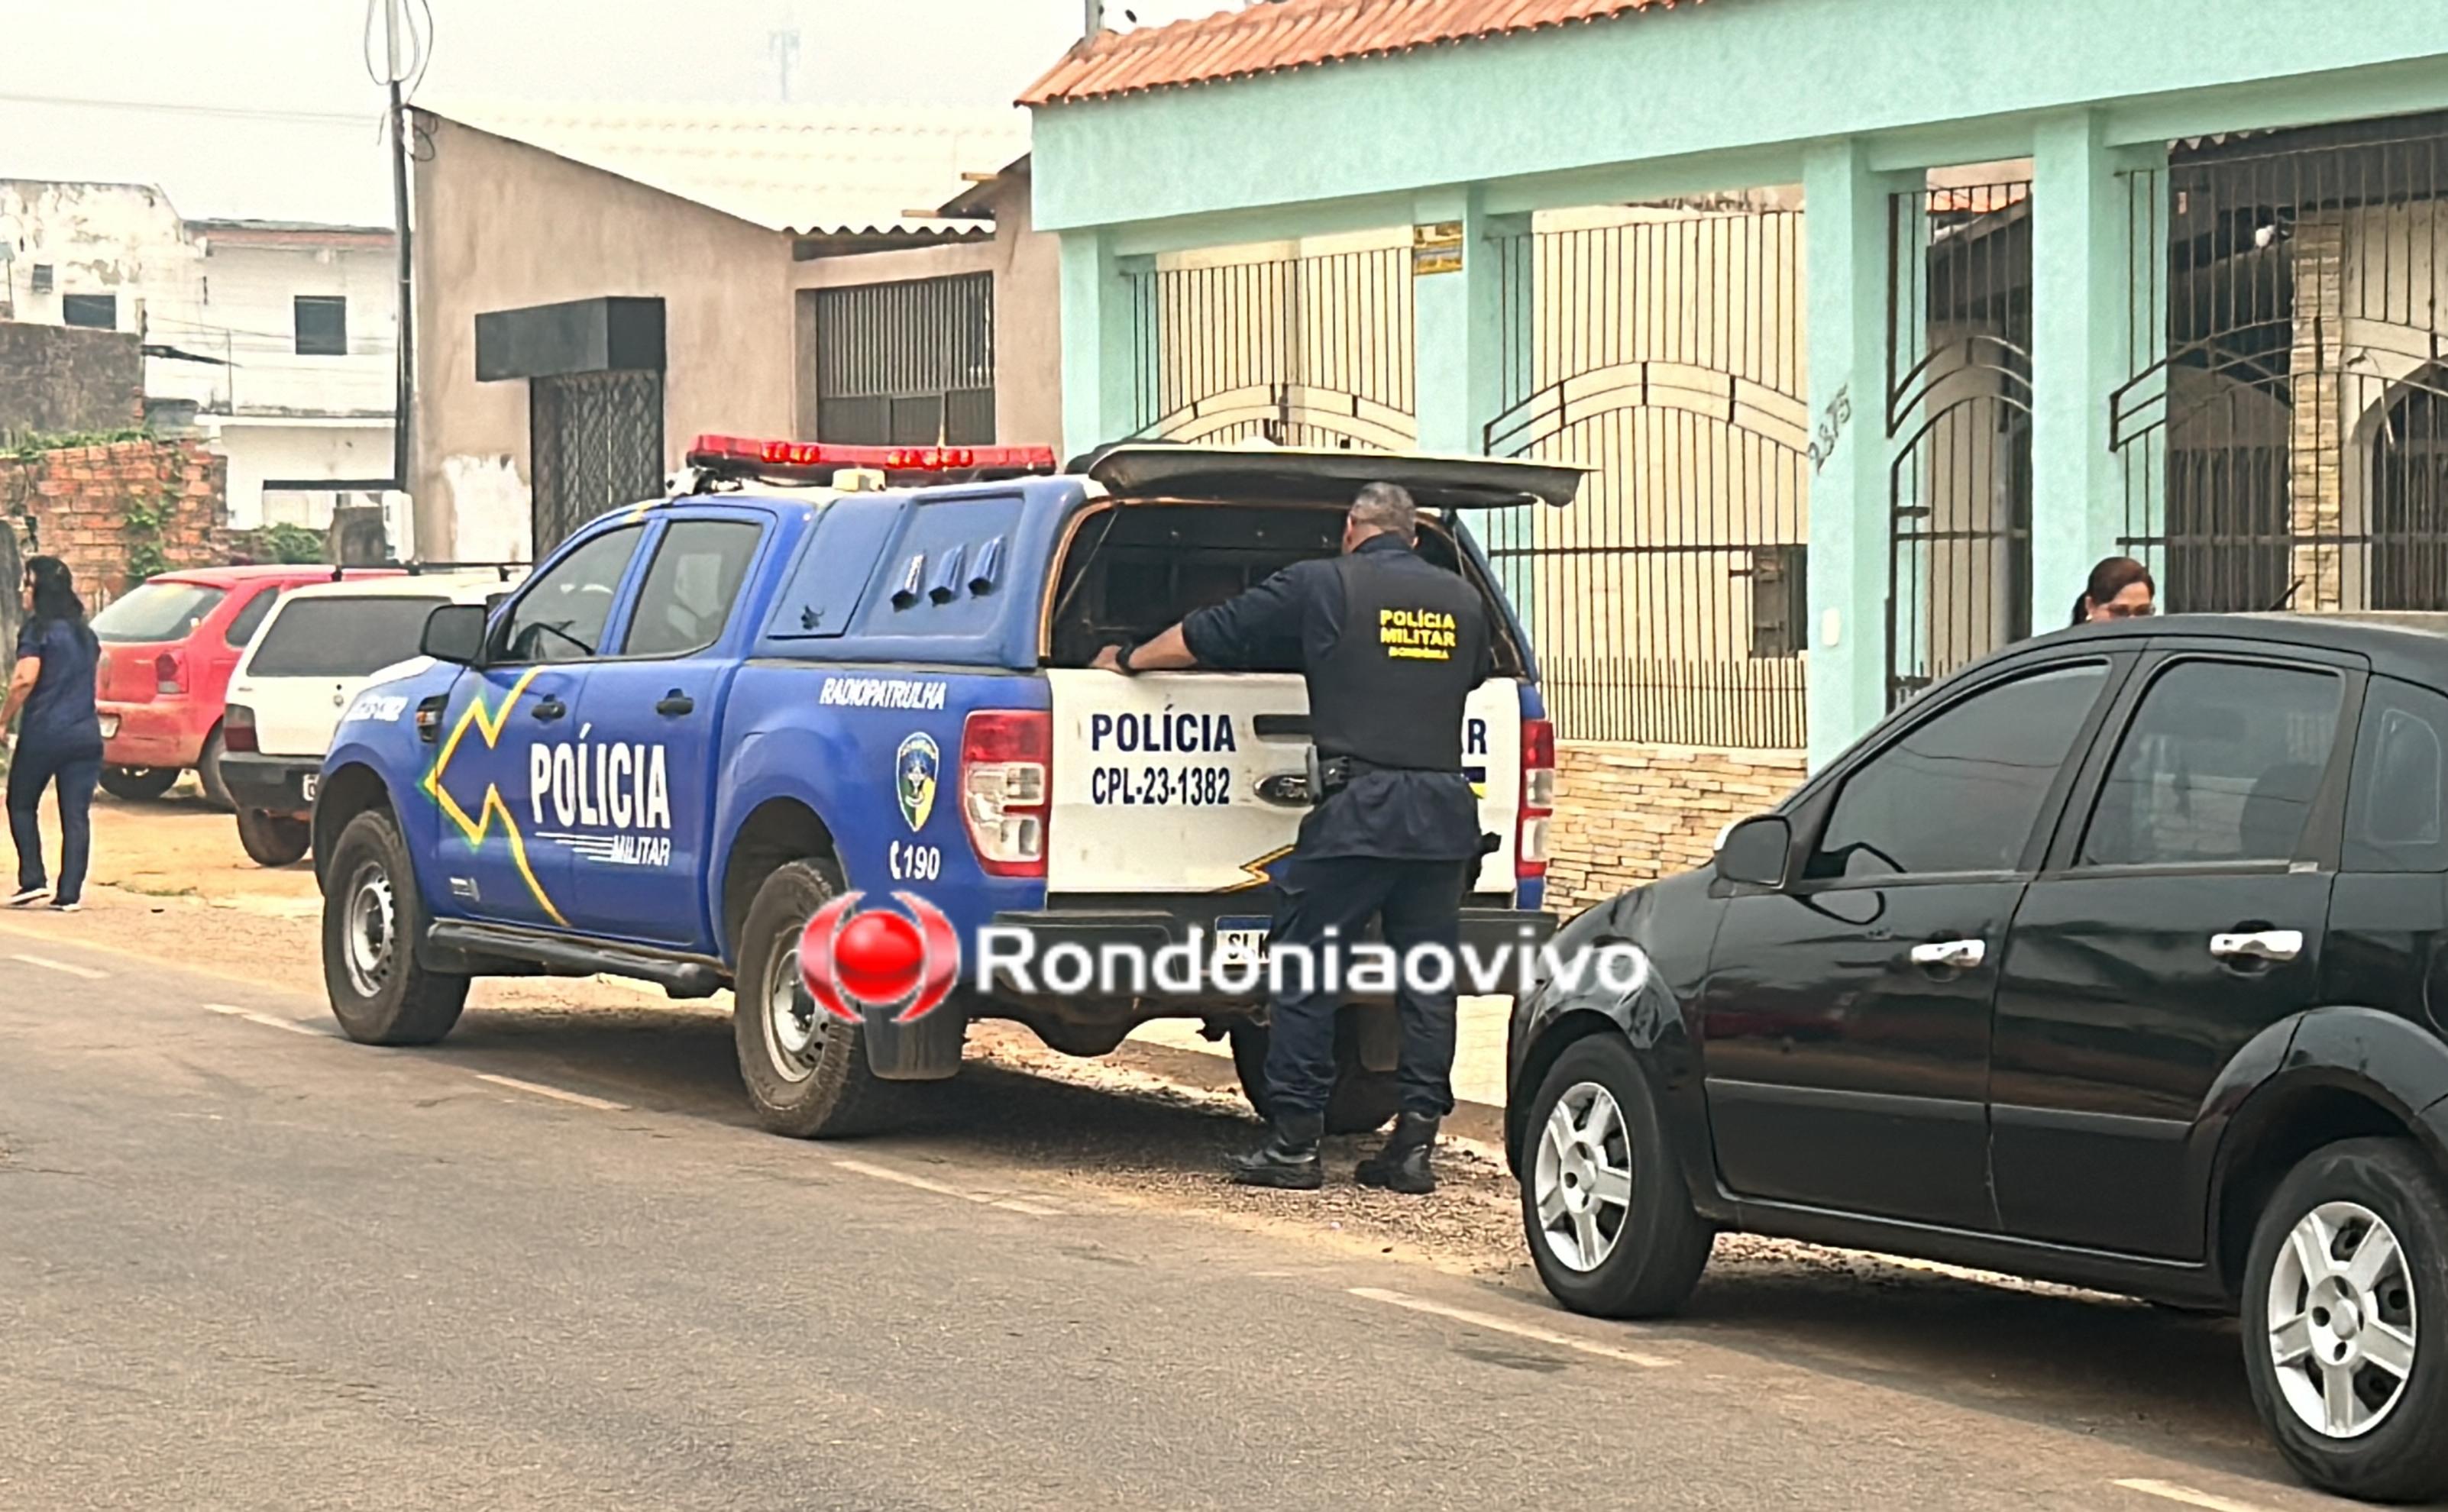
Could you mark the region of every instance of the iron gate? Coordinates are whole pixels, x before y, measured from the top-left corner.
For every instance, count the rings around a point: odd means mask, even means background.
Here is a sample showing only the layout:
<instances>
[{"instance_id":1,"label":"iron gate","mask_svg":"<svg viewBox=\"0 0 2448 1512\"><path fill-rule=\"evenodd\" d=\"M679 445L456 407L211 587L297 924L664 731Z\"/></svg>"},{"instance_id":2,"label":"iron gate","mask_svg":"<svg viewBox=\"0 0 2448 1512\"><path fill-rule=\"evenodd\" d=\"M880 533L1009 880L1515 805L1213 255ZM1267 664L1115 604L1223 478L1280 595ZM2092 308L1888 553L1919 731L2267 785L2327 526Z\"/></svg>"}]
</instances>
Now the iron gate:
<instances>
[{"instance_id":1,"label":"iron gate","mask_svg":"<svg viewBox=\"0 0 2448 1512\"><path fill-rule=\"evenodd\" d=\"M2030 632L2032 247L2027 181L1912 191L1890 196L1888 335L1884 423L1895 458L1890 468L1886 682L1889 706L1901 703L1941 677Z\"/></svg>"},{"instance_id":2,"label":"iron gate","mask_svg":"<svg viewBox=\"0 0 2448 1512\"><path fill-rule=\"evenodd\" d=\"M818 439L853 444L887 445L987 445L995 441L994 275L983 273L823 289L816 297Z\"/></svg>"},{"instance_id":3,"label":"iron gate","mask_svg":"<svg viewBox=\"0 0 2448 1512\"><path fill-rule=\"evenodd\" d=\"M662 374L650 370L619 370L537 377L529 381L532 496L531 526L534 560L540 560L581 526L609 509L659 495L663 487Z\"/></svg>"},{"instance_id":4,"label":"iron gate","mask_svg":"<svg viewBox=\"0 0 2448 1512\"><path fill-rule=\"evenodd\" d=\"M1413 302L1407 249L1400 247L1157 269L1135 275L1132 302L1136 358L1136 436L1184 441L1234 441L1256 437L1290 446L1403 450L1417 443L1413 378Z\"/></svg>"},{"instance_id":5,"label":"iron gate","mask_svg":"<svg viewBox=\"0 0 2448 1512\"><path fill-rule=\"evenodd\" d=\"M2136 273L2128 310L2138 371L2112 398L2112 433L2124 476L2124 548L2154 568L2167 610L2228 611L2279 608L2448 609L2448 364L2441 310L2448 285L2448 117L2372 122L2177 145L2167 168L2127 175L2128 243Z\"/></svg>"},{"instance_id":6,"label":"iron gate","mask_svg":"<svg viewBox=\"0 0 2448 1512\"><path fill-rule=\"evenodd\" d=\"M1505 410L1484 431L1488 453L1578 462L1596 469L1568 510L1506 510L1475 522L1538 645L1548 712L1564 738L1772 748L1803 746L1805 712L1807 416L1797 211L1636 210L1617 223L1540 229L1500 245L1503 309L1526 313L1503 347Z\"/></svg>"}]
</instances>

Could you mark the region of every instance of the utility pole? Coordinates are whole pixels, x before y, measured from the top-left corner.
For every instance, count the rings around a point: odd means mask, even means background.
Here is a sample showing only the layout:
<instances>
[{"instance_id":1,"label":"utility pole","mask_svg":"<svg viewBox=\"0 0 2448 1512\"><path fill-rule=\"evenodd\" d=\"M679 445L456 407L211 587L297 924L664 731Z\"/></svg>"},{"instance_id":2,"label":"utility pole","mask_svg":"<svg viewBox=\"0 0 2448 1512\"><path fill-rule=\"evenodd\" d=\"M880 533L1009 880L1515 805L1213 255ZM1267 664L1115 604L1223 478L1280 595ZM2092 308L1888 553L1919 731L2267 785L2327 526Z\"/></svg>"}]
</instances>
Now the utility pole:
<instances>
[{"instance_id":1,"label":"utility pole","mask_svg":"<svg viewBox=\"0 0 2448 1512\"><path fill-rule=\"evenodd\" d=\"M409 119L403 98L401 0L385 0L385 53L396 238L397 325L392 487L404 492L410 488L411 415L413 393L413 336L411 233L408 173Z\"/></svg>"},{"instance_id":2,"label":"utility pole","mask_svg":"<svg viewBox=\"0 0 2448 1512\"><path fill-rule=\"evenodd\" d=\"M792 100L792 72L800 50L800 34L795 28L787 27L768 32L769 52L778 64L781 103L788 105Z\"/></svg>"},{"instance_id":3,"label":"utility pole","mask_svg":"<svg viewBox=\"0 0 2448 1512\"><path fill-rule=\"evenodd\" d=\"M1103 29L1103 0L1084 0L1083 38L1093 40Z\"/></svg>"}]
</instances>

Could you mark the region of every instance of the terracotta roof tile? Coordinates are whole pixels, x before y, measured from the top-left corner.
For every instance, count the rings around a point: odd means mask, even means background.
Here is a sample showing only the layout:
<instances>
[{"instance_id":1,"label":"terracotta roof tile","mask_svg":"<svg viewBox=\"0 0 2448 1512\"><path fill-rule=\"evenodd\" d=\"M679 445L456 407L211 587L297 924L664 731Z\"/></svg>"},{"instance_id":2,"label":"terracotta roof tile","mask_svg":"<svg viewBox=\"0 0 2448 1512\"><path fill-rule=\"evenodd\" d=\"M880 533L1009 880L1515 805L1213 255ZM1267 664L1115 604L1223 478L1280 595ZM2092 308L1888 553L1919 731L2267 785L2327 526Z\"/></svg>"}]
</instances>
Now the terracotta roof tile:
<instances>
[{"instance_id":1,"label":"terracotta roof tile","mask_svg":"<svg viewBox=\"0 0 2448 1512\"><path fill-rule=\"evenodd\" d=\"M1032 106L1243 77L1507 33L1600 21L1636 11L1696 5L1701 0L1257 0L1241 10L1125 32L1105 31L1076 48L1024 92L1019 103Z\"/></svg>"}]
</instances>

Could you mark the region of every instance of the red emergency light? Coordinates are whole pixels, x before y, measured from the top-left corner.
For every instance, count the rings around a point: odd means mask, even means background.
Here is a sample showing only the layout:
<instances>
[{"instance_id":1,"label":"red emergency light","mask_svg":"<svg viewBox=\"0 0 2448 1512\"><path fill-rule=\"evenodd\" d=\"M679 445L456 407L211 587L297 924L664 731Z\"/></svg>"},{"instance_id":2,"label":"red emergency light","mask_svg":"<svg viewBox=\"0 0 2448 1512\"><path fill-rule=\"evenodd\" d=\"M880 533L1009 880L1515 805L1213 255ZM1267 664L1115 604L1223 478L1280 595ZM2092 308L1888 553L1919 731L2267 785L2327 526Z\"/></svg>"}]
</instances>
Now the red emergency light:
<instances>
[{"instance_id":1,"label":"red emergency light","mask_svg":"<svg viewBox=\"0 0 2448 1512\"><path fill-rule=\"evenodd\" d=\"M1055 452L1047 447L877 447L753 439L716 434L699 435L686 456L689 466L725 472L824 481L840 469L870 469L888 473L959 474L983 478L1053 473L1056 469Z\"/></svg>"}]
</instances>

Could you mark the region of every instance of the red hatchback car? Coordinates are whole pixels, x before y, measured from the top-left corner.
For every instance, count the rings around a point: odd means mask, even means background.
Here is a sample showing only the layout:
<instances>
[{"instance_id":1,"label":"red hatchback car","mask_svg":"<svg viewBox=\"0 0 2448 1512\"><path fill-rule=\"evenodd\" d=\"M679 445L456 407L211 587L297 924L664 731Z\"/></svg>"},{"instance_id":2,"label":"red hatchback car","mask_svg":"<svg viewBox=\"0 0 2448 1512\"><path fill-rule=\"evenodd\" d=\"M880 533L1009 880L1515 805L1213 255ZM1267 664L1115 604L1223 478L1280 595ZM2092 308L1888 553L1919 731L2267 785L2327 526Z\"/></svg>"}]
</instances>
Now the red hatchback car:
<instances>
[{"instance_id":1,"label":"red hatchback car","mask_svg":"<svg viewBox=\"0 0 2448 1512\"><path fill-rule=\"evenodd\" d=\"M282 591L301 584L334 581L334 568L308 565L183 569L155 576L105 606L91 622L103 648L97 671L97 703L105 742L102 788L121 798L152 798L166 793L184 770L197 771L207 800L219 807L230 806L219 773L226 683L242 651ZM350 570L348 578L394 575L383 569Z\"/></svg>"}]
</instances>

